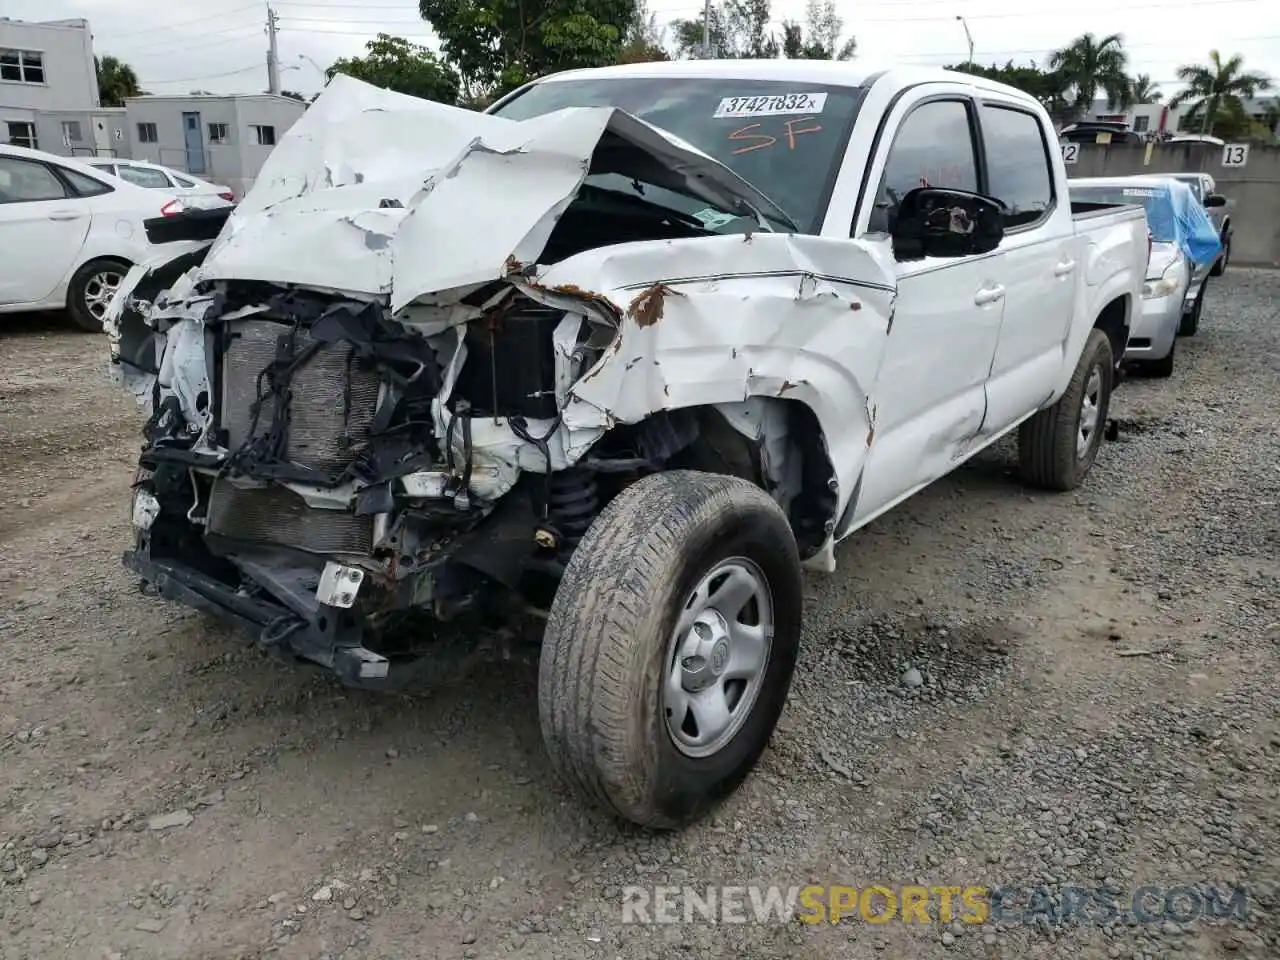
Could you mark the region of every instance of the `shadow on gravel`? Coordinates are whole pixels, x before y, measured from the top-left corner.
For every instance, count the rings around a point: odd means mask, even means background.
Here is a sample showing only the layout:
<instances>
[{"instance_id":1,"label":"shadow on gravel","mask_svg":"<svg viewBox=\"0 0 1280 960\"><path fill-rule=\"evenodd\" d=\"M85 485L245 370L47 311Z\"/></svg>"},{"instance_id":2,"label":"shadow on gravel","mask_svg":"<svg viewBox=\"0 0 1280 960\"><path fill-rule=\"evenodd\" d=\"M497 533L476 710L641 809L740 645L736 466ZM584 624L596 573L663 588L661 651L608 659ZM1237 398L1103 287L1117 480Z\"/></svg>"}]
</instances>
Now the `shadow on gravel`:
<instances>
[{"instance_id":1,"label":"shadow on gravel","mask_svg":"<svg viewBox=\"0 0 1280 960\"><path fill-rule=\"evenodd\" d=\"M854 630L840 629L829 633L825 641L836 653L849 660L848 679L902 691L906 696L935 701L951 694L986 686L1007 668L1009 657L1022 636L1000 620L951 625L920 617L896 623L872 621Z\"/></svg>"},{"instance_id":2,"label":"shadow on gravel","mask_svg":"<svg viewBox=\"0 0 1280 960\"><path fill-rule=\"evenodd\" d=\"M94 335L77 327L67 314L61 311L50 311L34 313L22 313L10 315L0 315L0 341L25 337L54 335L72 337L86 337Z\"/></svg>"}]
</instances>

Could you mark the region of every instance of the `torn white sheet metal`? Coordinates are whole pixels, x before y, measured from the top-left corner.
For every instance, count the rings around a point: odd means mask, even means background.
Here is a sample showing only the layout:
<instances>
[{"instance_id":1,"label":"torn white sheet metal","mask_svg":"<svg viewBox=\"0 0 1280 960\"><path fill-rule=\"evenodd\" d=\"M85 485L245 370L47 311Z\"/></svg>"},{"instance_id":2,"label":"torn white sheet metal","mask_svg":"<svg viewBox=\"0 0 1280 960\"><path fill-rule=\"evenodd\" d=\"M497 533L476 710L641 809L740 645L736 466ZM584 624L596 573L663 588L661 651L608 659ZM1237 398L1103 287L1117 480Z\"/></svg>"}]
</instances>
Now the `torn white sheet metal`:
<instances>
[{"instance_id":1,"label":"torn white sheet metal","mask_svg":"<svg viewBox=\"0 0 1280 960\"><path fill-rule=\"evenodd\" d=\"M153 272L181 257L209 246L210 240L176 242L165 245L149 259L130 268L104 314L103 328L108 340L112 378L130 392L141 406L150 412L155 375L149 371L158 369L163 356L164 338L154 336L153 305L149 304L143 309L141 322L130 324L125 320L125 307L134 296L140 283ZM187 272L156 298L161 303L182 304L192 291L195 270ZM178 316L187 316L187 310L176 311Z\"/></svg>"},{"instance_id":2,"label":"torn white sheet metal","mask_svg":"<svg viewBox=\"0 0 1280 960\"><path fill-rule=\"evenodd\" d=\"M878 376L895 302L894 272L878 245L810 236L760 233L750 237L728 236L625 244L589 251L550 267L528 289L531 294L568 287L586 289L614 304L623 317L619 333L602 358L571 387L563 411L563 424L574 450L577 431L599 432L615 424L638 422L658 410L740 402L754 396L798 400L813 410L823 430L837 475L839 510L847 503L872 441L874 405L868 394Z\"/></svg>"},{"instance_id":3,"label":"torn white sheet metal","mask_svg":"<svg viewBox=\"0 0 1280 960\"><path fill-rule=\"evenodd\" d=\"M721 208L753 210L784 220L786 215L736 173L637 118L611 107L568 109L518 122L394 93L339 75L274 149L249 194L231 216L202 267L201 278L257 280L359 294L389 294L393 312L424 295L473 286L505 275L512 261L535 263L556 221L585 178L591 158L604 135L613 134L684 176L690 192Z\"/></svg>"}]
</instances>

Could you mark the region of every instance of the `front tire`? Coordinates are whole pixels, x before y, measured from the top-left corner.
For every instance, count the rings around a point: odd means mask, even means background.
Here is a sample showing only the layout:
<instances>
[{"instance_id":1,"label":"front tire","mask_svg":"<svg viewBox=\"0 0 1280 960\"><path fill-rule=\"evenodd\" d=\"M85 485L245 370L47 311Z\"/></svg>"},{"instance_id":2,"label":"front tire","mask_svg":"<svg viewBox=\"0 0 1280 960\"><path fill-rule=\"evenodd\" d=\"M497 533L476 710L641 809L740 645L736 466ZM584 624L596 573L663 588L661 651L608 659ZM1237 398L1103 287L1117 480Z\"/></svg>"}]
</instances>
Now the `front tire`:
<instances>
[{"instance_id":1,"label":"front tire","mask_svg":"<svg viewBox=\"0 0 1280 960\"><path fill-rule=\"evenodd\" d=\"M1145 361L1139 366L1140 371L1147 376L1162 379L1169 378L1174 373L1177 339L1171 345L1168 355L1158 360Z\"/></svg>"},{"instance_id":2,"label":"front tire","mask_svg":"<svg viewBox=\"0 0 1280 960\"><path fill-rule=\"evenodd\" d=\"M1095 328L1090 334L1067 389L1054 406L1038 412L1019 427L1019 461L1021 477L1027 484L1065 492L1080 486L1092 466L1102 441L1115 374L1111 344L1105 332Z\"/></svg>"},{"instance_id":3,"label":"front tire","mask_svg":"<svg viewBox=\"0 0 1280 960\"><path fill-rule=\"evenodd\" d=\"M1231 251L1231 241L1229 237L1223 244L1224 248L1219 258L1211 269L1210 275L1215 277L1223 275L1227 268L1229 262Z\"/></svg>"},{"instance_id":4,"label":"front tire","mask_svg":"<svg viewBox=\"0 0 1280 960\"><path fill-rule=\"evenodd\" d=\"M128 262L112 259L97 259L89 262L80 267L73 276L68 286L67 311L77 326L88 332L101 332L106 309L130 268Z\"/></svg>"},{"instance_id":5,"label":"front tire","mask_svg":"<svg viewBox=\"0 0 1280 960\"><path fill-rule=\"evenodd\" d=\"M1197 333L1203 309L1208 280L1206 278L1201 287L1193 306L1192 310L1184 314L1181 319L1178 331L1178 336L1193 336Z\"/></svg>"},{"instance_id":6,"label":"front tire","mask_svg":"<svg viewBox=\"0 0 1280 960\"><path fill-rule=\"evenodd\" d=\"M554 769L577 792L622 818L649 828L670 829L695 820L738 787L764 751L783 708L798 653L803 603L801 566L793 535L782 509L766 494L748 481L714 474L678 471L652 475L626 488L595 520L570 560L551 608L538 671L541 728Z\"/></svg>"}]
</instances>

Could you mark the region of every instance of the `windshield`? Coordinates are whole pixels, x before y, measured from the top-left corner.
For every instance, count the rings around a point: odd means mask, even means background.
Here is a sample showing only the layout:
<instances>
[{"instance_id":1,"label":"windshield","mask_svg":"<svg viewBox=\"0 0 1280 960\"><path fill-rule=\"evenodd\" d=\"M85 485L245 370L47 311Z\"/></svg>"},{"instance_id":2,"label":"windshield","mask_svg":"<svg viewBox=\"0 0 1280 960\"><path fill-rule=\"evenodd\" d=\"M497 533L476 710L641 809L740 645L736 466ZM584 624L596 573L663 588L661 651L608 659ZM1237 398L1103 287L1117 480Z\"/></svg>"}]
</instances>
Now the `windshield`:
<instances>
[{"instance_id":1,"label":"windshield","mask_svg":"<svg viewBox=\"0 0 1280 960\"><path fill-rule=\"evenodd\" d=\"M1096 203L1140 205L1144 207L1152 239L1157 242L1172 242L1176 240L1172 199L1167 188L1154 187L1089 186L1084 187L1070 186L1071 200Z\"/></svg>"},{"instance_id":2,"label":"windshield","mask_svg":"<svg viewBox=\"0 0 1280 960\"><path fill-rule=\"evenodd\" d=\"M762 81L713 78L667 77L568 80L539 83L493 111L496 115L519 121L568 107L610 106L620 108L675 135L727 166L775 202L805 231L815 233L820 229L828 197L853 122L864 95L863 88L818 85L805 82ZM660 199L648 191L645 196L702 220L710 230L728 226L736 218L705 211L706 204L668 192ZM604 177L589 177L586 184L612 190L621 188Z\"/></svg>"},{"instance_id":3,"label":"windshield","mask_svg":"<svg viewBox=\"0 0 1280 960\"><path fill-rule=\"evenodd\" d=\"M1198 201L1203 201L1203 182L1200 177L1180 177L1174 177L1187 186Z\"/></svg>"}]
</instances>

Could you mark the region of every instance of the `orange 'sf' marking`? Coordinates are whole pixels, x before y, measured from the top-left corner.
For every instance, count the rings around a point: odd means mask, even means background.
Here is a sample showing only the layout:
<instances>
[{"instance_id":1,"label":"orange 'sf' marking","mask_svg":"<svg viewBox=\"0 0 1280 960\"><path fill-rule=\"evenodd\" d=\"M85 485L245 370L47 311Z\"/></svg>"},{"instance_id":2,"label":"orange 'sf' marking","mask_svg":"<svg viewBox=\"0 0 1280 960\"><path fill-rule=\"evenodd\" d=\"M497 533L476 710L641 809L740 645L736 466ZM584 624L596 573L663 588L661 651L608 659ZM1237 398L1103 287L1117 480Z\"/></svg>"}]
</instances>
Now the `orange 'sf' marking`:
<instances>
[{"instance_id":1,"label":"orange 'sf' marking","mask_svg":"<svg viewBox=\"0 0 1280 960\"><path fill-rule=\"evenodd\" d=\"M754 133L750 131L757 130L761 127L761 123L753 123L730 133L727 139L737 141L760 141L749 146L745 146L734 150L732 155L737 155L772 146L777 142L777 138L766 134Z\"/></svg>"},{"instance_id":2,"label":"orange 'sf' marking","mask_svg":"<svg viewBox=\"0 0 1280 960\"><path fill-rule=\"evenodd\" d=\"M796 129L794 125L812 121L816 118L813 117L804 117L800 118L790 118L785 121L786 132L790 150L795 150L796 137L800 135L819 132L823 129L820 125L816 125L806 128Z\"/></svg>"}]
</instances>

